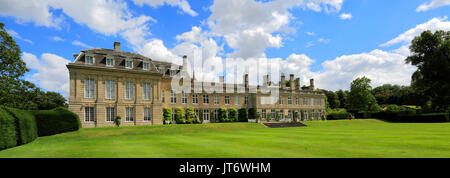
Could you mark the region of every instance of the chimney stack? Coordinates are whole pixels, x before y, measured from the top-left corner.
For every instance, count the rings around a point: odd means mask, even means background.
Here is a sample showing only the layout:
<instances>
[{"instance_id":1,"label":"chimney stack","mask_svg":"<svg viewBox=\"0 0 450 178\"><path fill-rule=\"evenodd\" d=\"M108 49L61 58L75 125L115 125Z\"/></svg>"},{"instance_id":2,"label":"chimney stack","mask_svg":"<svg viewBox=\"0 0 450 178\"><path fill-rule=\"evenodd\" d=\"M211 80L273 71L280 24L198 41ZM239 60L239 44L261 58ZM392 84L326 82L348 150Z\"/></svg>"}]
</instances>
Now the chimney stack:
<instances>
[{"instance_id":1,"label":"chimney stack","mask_svg":"<svg viewBox=\"0 0 450 178\"><path fill-rule=\"evenodd\" d=\"M74 60L80 55L78 54L73 54Z\"/></svg>"},{"instance_id":2,"label":"chimney stack","mask_svg":"<svg viewBox=\"0 0 450 178\"><path fill-rule=\"evenodd\" d=\"M222 83L224 83L224 76L220 76L219 78L219 82Z\"/></svg>"},{"instance_id":3,"label":"chimney stack","mask_svg":"<svg viewBox=\"0 0 450 178\"><path fill-rule=\"evenodd\" d=\"M263 78L263 84L264 86L268 86L270 81L269 80L269 75L264 75Z\"/></svg>"},{"instance_id":4,"label":"chimney stack","mask_svg":"<svg viewBox=\"0 0 450 178\"><path fill-rule=\"evenodd\" d=\"M185 54L183 57L183 70L186 71L187 71L187 57Z\"/></svg>"},{"instance_id":5,"label":"chimney stack","mask_svg":"<svg viewBox=\"0 0 450 178\"><path fill-rule=\"evenodd\" d=\"M310 90L314 91L315 90L314 83L314 79L310 79Z\"/></svg>"},{"instance_id":6,"label":"chimney stack","mask_svg":"<svg viewBox=\"0 0 450 178\"><path fill-rule=\"evenodd\" d=\"M283 72L281 75L280 85L281 89L285 89L286 87L285 79L285 75Z\"/></svg>"},{"instance_id":7,"label":"chimney stack","mask_svg":"<svg viewBox=\"0 0 450 178\"><path fill-rule=\"evenodd\" d=\"M244 85L247 90L249 87L248 74L245 74L244 77Z\"/></svg>"},{"instance_id":8,"label":"chimney stack","mask_svg":"<svg viewBox=\"0 0 450 178\"><path fill-rule=\"evenodd\" d=\"M290 88L292 92L294 89L294 74L290 74Z\"/></svg>"},{"instance_id":9,"label":"chimney stack","mask_svg":"<svg viewBox=\"0 0 450 178\"><path fill-rule=\"evenodd\" d=\"M118 51L116 52L120 51L120 42L114 42L114 51Z\"/></svg>"},{"instance_id":10,"label":"chimney stack","mask_svg":"<svg viewBox=\"0 0 450 178\"><path fill-rule=\"evenodd\" d=\"M296 78L295 83L295 88L296 90L300 90L301 89L300 86L300 78Z\"/></svg>"}]
</instances>

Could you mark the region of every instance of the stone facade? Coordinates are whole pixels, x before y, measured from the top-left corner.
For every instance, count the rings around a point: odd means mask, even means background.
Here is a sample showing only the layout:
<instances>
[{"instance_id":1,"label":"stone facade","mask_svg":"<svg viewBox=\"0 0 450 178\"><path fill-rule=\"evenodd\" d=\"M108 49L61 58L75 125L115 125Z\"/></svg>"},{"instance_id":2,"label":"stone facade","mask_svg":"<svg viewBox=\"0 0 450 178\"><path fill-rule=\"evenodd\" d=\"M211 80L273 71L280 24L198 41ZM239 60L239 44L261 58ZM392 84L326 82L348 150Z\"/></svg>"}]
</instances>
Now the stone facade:
<instances>
[{"instance_id":1,"label":"stone facade","mask_svg":"<svg viewBox=\"0 0 450 178\"><path fill-rule=\"evenodd\" d=\"M186 64L186 57L182 67L164 62L154 61L149 58L137 54L120 51L120 43L114 43L114 50L99 48L84 50L79 54L74 55L76 61L67 65L70 77L69 109L79 115L83 127L91 127L114 126L111 118L119 115L122 119L122 125L162 125L162 108L186 108L191 107L197 110L210 110L209 118L204 118L206 123L214 117L213 111L220 108L234 108L239 109L244 108L248 109L253 108L262 114L269 114L273 111L279 111L285 120L292 120L294 111L300 113L296 119L303 120L320 119L325 107L325 95L314 91L314 83L312 79L309 87L300 87L300 79L294 79L294 75L290 75L290 86L285 86L285 78L283 74L280 83L275 85L266 79L264 86L278 87L279 95L283 102L277 101L273 104L263 104L262 98L268 95L260 92L250 92L252 87L259 89L262 86L248 86L248 75L244 75L244 84L231 84L233 91L243 88L243 92L230 92L223 83L213 83L212 86L222 86L224 93L206 93L203 89L199 92L193 89L197 81L189 78L188 82L191 82L191 90L185 94L187 100L183 100L183 93L172 92L171 84L173 79L173 75L181 72ZM144 97L144 85L150 86ZM229 98L229 104L225 104L225 97ZM193 97L197 97L198 103L193 102ZM148 111L145 120L144 111ZM215 102L215 97L218 97L218 103ZM107 81L112 83L107 87ZM207 98L208 102L204 102L204 98Z\"/></svg>"}]
</instances>

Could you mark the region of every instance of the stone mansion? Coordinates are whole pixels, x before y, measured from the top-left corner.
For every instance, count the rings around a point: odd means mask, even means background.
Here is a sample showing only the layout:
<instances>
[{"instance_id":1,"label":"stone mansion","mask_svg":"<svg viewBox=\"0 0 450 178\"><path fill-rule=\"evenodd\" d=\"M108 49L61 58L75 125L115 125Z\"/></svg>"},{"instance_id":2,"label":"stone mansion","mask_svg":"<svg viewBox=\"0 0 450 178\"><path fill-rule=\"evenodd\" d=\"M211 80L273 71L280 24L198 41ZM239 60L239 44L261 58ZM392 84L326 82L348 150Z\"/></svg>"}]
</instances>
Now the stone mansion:
<instances>
[{"instance_id":1,"label":"stone mansion","mask_svg":"<svg viewBox=\"0 0 450 178\"><path fill-rule=\"evenodd\" d=\"M187 58L183 56L183 66L181 66L166 62L155 61L139 54L121 51L119 42L114 42L114 49L108 49L98 48L82 50L80 54L74 54L75 62L67 64L70 77L69 109L79 116L83 127L91 127L114 126L114 118L119 115L122 119L122 125L163 125L162 113L164 108L194 108L196 114L202 113L204 124L217 117L219 108L256 109L262 118L275 118L275 113L279 113L282 121L292 120L296 111L297 120L312 120L319 119L324 112L325 106L325 98L324 94L314 91L314 80L310 79L310 86L300 87L300 79L291 74L288 83L283 73L281 76L281 81L277 84L270 82L268 75L264 76L264 85L276 87L279 92L279 96L276 101L268 103L263 97L268 95L258 91L250 92L249 88L253 87L258 89L263 86L250 86L248 82L248 74L244 75L243 84L232 84L235 91L240 86L244 87L244 92L232 92L227 91L222 93L215 92L213 93L194 90L194 85L201 82L196 80L195 77L189 79L192 84L191 92L174 92L171 85L174 75L185 69ZM219 86L223 86L225 91L224 78L220 76ZM211 85L216 86L217 82Z\"/></svg>"}]
</instances>

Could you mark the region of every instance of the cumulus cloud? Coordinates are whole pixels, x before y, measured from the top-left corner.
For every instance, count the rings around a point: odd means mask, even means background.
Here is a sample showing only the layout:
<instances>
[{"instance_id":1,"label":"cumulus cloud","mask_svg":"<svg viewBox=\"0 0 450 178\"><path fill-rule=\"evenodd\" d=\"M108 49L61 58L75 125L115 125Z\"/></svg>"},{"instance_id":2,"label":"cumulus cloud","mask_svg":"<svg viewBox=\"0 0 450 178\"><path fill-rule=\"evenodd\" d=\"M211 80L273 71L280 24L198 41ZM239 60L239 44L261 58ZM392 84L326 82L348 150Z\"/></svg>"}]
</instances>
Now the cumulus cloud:
<instances>
[{"instance_id":1,"label":"cumulus cloud","mask_svg":"<svg viewBox=\"0 0 450 178\"><path fill-rule=\"evenodd\" d=\"M450 29L450 23L448 20L447 22L447 17L442 17L444 18L433 18L427 22L417 25L416 27L409 30L401 34L395 38L387 42L380 45L382 47L384 47L400 43L410 43L414 38L414 37L418 36L424 31L429 30L433 32L440 30L449 31Z\"/></svg>"},{"instance_id":2,"label":"cumulus cloud","mask_svg":"<svg viewBox=\"0 0 450 178\"><path fill-rule=\"evenodd\" d=\"M450 5L450 0L431 0L431 2L421 4L416 10L418 12L424 11L428 11L428 10L443 6Z\"/></svg>"},{"instance_id":3,"label":"cumulus cloud","mask_svg":"<svg viewBox=\"0 0 450 178\"><path fill-rule=\"evenodd\" d=\"M154 7L162 6L165 4L172 6L177 6L181 9L186 13L192 16L196 16L199 14L193 10L191 8L190 4L185 0L133 0L134 4L135 4L139 6L148 5Z\"/></svg>"},{"instance_id":4,"label":"cumulus cloud","mask_svg":"<svg viewBox=\"0 0 450 178\"><path fill-rule=\"evenodd\" d=\"M175 64L182 64L182 61L180 57L175 55L165 47L162 40L158 39L153 39L148 42L141 48L140 48L138 52L143 55L148 57L154 60L161 61L171 62Z\"/></svg>"},{"instance_id":5,"label":"cumulus cloud","mask_svg":"<svg viewBox=\"0 0 450 178\"><path fill-rule=\"evenodd\" d=\"M1 5L0 10L0 15L5 16L10 16L15 17L18 22L33 22L38 26L42 26L59 28L60 24L64 21L64 17L67 16L73 19L76 23L87 26L94 31L104 35L115 35L120 34L133 45L138 45L144 41L138 39L143 39L150 35L148 24L157 21L146 15L134 16L132 12L128 7L126 2L120 1L94 0L63 0L59 1L45 0L29 0L25 1L5 0L0 0ZM52 13L55 10L62 10L62 13L59 17Z\"/></svg>"},{"instance_id":6,"label":"cumulus cloud","mask_svg":"<svg viewBox=\"0 0 450 178\"><path fill-rule=\"evenodd\" d=\"M343 20L348 20L353 18L352 14L348 13L342 13L339 17Z\"/></svg>"},{"instance_id":7,"label":"cumulus cloud","mask_svg":"<svg viewBox=\"0 0 450 178\"><path fill-rule=\"evenodd\" d=\"M404 63L406 56L400 54L378 50L378 49L368 53L348 55L341 56L333 60L322 62L323 72L314 73L314 77L317 78L316 82L318 87L332 90L343 89L349 89L351 81L358 77L366 76L372 80L372 86L379 86L386 83L404 85L409 85L411 80L411 75L417 69L413 66Z\"/></svg>"},{"instance_id":8,"label":"cumulus cloud","mask_svg":"<svg viewBox=\"0 0 450 178\"><path fill-rule=\"evenodd\" d=\"M28 80L39 85L40 87L50 91L54 91L61 92L63 96L67 98L69 94L69 72L65 65L72 61L63 58L54 54L46 53L42 54L40 59L34 55L30 53L24 52L22 56L23 61L26 62L27 66L31 69L33 73L26 75L26 80Z\"/></svg>"},{"instance_id":9,"label":"cumulus cloud","mask_svg":"<svg viewBox=\"0 0 450 178\"><path fill-rule=\"evenodd\" d=\"M307 0L303 1L283 0L279 0L267 2L259 2L252 0L215 0L212 6L209 8L212 13L207 21L208 26L211 30L211 34L224 38L228 46L234 49L234 52L227 56L233 58L243 57L241 58L264 57L265 55L264 51L268 48L279 48L283 46L282 37L280 33L294 31L288 26L293 18L289 10L295 8L310 9L316 11L335 12L340 11L343 0ZM233 9L233 13L229 13L229 9Z\"/></svg>"}]
</instances>

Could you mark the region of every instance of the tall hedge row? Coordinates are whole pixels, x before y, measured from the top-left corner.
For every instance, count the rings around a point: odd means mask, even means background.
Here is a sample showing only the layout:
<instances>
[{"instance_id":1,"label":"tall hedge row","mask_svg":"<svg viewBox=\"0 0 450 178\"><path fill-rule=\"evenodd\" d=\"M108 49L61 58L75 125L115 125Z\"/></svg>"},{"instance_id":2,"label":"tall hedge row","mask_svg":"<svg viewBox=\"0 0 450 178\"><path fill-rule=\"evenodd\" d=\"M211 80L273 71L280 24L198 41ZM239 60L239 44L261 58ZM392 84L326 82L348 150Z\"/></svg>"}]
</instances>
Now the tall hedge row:
<instances>
[{"instance_id":1,"label":"tall hedge row","mask_svg":"<svg viewBox=\"0 0 450 178\"><path fill-rule=\"evenodd\" d=\"M406 123L433 123L450 122L449 113L433 113L425 114L407 113L403 112L399 111L401 112L386 112L374 113L371 115L374 119L375 118L391 122Z\"/></svg>"},{"instance_id":2,"label":"tall hedge row","mask_svg":"<svg viewBox=\"0 0 450 178\"><path fill-rule=\"evenodd\" d=\"M26 111L13 108L5 107L6 110L15 118L17 135L18 139L17 140L17 145L20 145L32 142L33 141L38 137L38 132L37 127L36 120L34 116L30 111Z\"/></svg>"},{"instance_id":3,"label":"tall hedge row","mask_svg":"<svg viewBox=\"0 0 450 178\"><path fill-rule=\"evenodd\" d=\"M81 123L78 116L74 113L63 107L60 107L55 109L49 110L43 110L35 112L36 122L37 120L38 136L47 136L66 132L77 131L81 127Z\"/></svg>"},{"instance_id":4,"label":"tall hedge row","mask_svg":"<svg viewBox=\"0 0 450 178\"><path fill-rule=\"evenodd\" d=\"M15 120L4 108L0 107L0 150L13 147L17 145L17 135L16 131Z\"/></svg>"}]
</instances>

